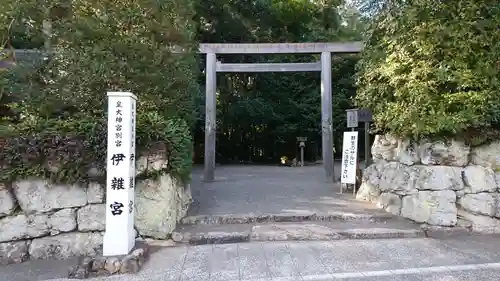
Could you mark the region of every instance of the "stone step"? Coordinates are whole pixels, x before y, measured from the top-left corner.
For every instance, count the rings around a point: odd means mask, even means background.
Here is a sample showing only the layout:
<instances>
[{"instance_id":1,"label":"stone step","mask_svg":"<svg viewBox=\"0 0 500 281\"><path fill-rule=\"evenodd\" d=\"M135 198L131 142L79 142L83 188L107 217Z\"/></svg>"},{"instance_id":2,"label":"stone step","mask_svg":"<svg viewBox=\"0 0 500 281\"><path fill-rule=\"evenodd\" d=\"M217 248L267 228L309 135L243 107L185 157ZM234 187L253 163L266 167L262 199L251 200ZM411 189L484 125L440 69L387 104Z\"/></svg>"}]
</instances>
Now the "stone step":
<instances>
[{"instance_id":1,"label":"stone step","mask_svg":"<svg viewBox=\"0 0 500 281\"><path fill-rule=\"evenodd\" d=\"M238 214L216 215L207 215L187 216L181 220L181 224L186 225L213 224L238 224L284 222L322 221L384 221L396 218L392 214L376 211L369 213L332 212L328 213L311 213L307 212L295 213L265 214Z\"/></svg>"},{"instance_id":2,"label":"stone step","mask_svg":"<svg viewBox=\"0 0 500 281\"><path fill-rule=\"evenodd\" d=\"M347 221L343 220L333 221L284 222L274 222L242 224L218 224L180 225L172 235L172 239L179 243L188 243L193 245L208 244L217 244L234 243L256 241L323 241L347 239L375 239L408 238L426 237L426 232L417 224L401 219L395 219L387 221Z\"/></svg>"}]
</instances>

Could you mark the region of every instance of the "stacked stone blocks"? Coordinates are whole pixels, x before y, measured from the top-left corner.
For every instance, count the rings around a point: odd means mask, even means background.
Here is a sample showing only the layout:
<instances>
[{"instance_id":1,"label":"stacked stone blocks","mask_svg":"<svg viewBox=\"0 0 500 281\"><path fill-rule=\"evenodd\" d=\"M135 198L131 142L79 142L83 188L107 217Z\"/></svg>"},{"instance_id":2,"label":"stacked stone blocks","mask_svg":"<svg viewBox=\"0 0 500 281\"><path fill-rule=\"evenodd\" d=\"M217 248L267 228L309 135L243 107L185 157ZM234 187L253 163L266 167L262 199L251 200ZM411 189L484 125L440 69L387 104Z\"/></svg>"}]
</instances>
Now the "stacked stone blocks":
<instances>
[{"instance_id":1,"label":"stacked stone blocks","mask_svg":"<svg viewBox=\"0 0 500 281\"><path fill-rule=\"evenodd\" d=\"M47 180L39 178L29 178L7 183L0 183L0 264L18 263L31 259L63 259L74 256L97 256L101 251L106 218L105 186L95 182L84 184L55 184ZM135 190L136 196L135 216L137 236L158 239L166 239L170 237L177 224L186 214L191 201L191 194L189 185L185 184L168 174L163 174L157 178L137 181ZM162 170L166 164L165 158L153 157L141 157L137 162L137 173L139 174L145 170Z\"/></svg>"},{"instance_id":2,"label":"stacked stone blocks","mask_svg":"<svg viewBox=\"0 0 500 281\"><path fill-rule=\"evenodd\" d=\"M408 218L416 222L433 226L452 227L457 226L470 228L474 231L491 233L500 231L500 141L476 147L471 147L462 141L453 140L432 142L425 140L417 143L387 135L377 135L372 148L372 152L374 163L364 171L360 188L357 194L357 199L371 201L388 212Z\"/></svg>"}]
</instances>

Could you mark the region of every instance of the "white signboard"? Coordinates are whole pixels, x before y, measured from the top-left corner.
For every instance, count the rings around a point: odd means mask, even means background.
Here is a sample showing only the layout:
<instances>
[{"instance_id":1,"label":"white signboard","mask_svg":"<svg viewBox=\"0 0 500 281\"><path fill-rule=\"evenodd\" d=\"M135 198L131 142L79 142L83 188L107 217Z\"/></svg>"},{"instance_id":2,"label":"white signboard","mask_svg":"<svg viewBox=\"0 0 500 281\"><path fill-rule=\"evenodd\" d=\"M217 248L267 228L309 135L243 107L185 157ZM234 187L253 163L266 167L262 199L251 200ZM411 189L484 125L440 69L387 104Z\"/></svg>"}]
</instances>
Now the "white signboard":
<instances>
[{"instance_id":1,"label":"white signboard","mask_svg":"<svg viewBox=\"0 0 500 281\"><path fill-rule=\"evenodd\" d=\"M356 184L356 178L357 156L357 152L358 132L344 132L343 141L343 145L341 175L341 183L352 184Z\"/></svg>"},{"instance_id":2,"label":"white signboard","mask_svg":"<svg viewBox=\"0 0 500 281\"><path fill-rule=\"evenodd\" d=\"M106 222L103 246L103 255L107 256L124 255L128 254L135 245L134 216L135 158L135 136L136 96L131 93L125 92L108 92L108 134L107 157L106 205Z\"/></svg>"},{"instance_id":3,"label":"white signboard","mask_svg":"<svg viewBox=\"0 0 500 281\"><path fill-rule=\"evenodd\" d=\"M358 127L358 110L356 109L352 109L350 110L346 110L347 114L347 127L350 128L354 128Z\"/></svg>"}]
</instances>

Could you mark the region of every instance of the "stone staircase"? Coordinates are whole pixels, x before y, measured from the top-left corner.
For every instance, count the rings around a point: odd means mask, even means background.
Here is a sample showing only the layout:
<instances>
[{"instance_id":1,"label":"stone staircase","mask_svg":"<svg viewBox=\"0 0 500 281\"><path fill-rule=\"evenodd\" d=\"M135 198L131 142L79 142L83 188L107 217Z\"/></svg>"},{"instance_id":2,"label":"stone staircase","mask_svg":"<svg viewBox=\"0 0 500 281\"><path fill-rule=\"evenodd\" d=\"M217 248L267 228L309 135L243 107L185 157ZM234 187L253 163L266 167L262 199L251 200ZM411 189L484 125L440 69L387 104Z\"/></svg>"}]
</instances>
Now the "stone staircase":
<instances>
[{"instance_id":1,"label":"stone staircase","mask_svg":"<svg viewBox=\"0 0 500 281\"><path fill-rule=\"evenodd\" d=\"M410 221L387 213L359 214L338 212L340 213L318 214L314 213L296 214L232 215L190 216L183 219L171 237L176 243L187 243L193 245L235 243L257 241L323 241L347 239L381 239L426 237L443 234L456 233L460 229L442 228L426 228Z\"/></svg>"}]
</instances>

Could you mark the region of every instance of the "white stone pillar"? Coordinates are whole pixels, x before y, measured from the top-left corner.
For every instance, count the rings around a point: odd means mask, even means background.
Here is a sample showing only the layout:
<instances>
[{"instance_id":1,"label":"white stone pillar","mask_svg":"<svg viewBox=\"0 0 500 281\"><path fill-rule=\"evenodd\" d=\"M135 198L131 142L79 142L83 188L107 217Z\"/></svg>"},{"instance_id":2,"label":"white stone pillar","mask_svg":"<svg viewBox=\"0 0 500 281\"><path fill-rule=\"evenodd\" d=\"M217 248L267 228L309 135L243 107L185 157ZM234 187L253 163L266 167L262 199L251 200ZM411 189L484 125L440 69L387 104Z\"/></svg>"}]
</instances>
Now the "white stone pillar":
<instances>
[{"instance_id":1,"label":"white stone pillar","mask_svg":"<svg viewBox=\"0 0 500 281\"><path fill-rule=\"evenodd\" d=\"M135 176L135 131L136 109L136 96L131 93L125 92L108 92L108 136L107 157L106 204L106 222L104 238L103 252L104 256L125 255L129 253L135 244L134 217L134 209L135 205L134 198Z\"/></svg>"},{"instance_id":2,"label":"white stone pillar","mask_svg":"<svg viewBox=\"0 0 500 281\"><path fill-rule=\"evenodd\" d=\"M334 181L334 175L333 142L332 119L332 95L331 72L331 52L323 52L321 55L321 107L322 115L321 113L322 121L322 149L323 163L327 180Z\"/></svg>"},{"instance_id":3,"label":"white stone pillar","mask_svg":"<svg viewBox=\"0 0 500 281\"><path fill-rule=\"evenodd\" d=\"M204 172L204 181L213 181L215 177L215 166L216 144L216 68L217 62L215 53L207 53L206 58L206 105L205 128Z\"/></svg>"}]
</instances>

